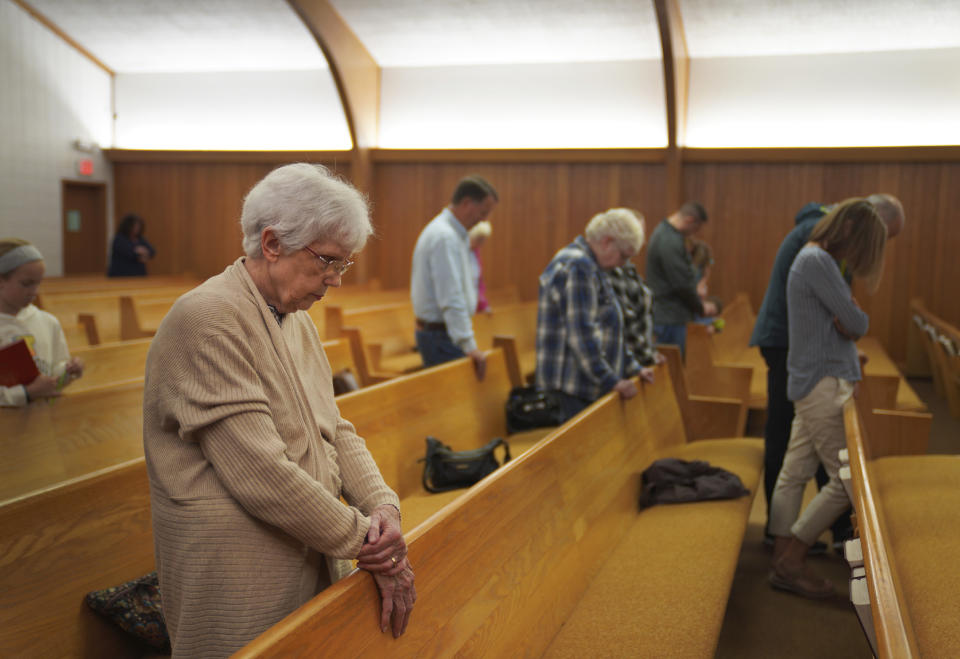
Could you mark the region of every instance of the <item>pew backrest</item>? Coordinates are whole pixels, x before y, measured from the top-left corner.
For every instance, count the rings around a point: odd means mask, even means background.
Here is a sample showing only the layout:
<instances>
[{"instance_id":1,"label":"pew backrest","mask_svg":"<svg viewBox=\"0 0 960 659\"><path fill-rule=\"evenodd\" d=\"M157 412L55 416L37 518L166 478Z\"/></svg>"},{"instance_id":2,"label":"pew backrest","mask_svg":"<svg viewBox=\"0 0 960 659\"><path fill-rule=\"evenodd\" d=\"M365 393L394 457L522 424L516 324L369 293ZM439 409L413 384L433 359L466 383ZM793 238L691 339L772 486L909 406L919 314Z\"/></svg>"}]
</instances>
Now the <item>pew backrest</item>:
<instances>
[{"instance_id":1,"label":"pew backrest","mask_svg":"<svg viewBox=\"0 0 960 659\"><path fill-rule=\"evenodd\" d=\"M872 613L880 657L912 658L920 656L911 622L908 615L899 573L896 568L896 559L886 537L886 526L882 512L877 504L879 495L870 473L866 433L856 401L851 399L844 405L844 419L853 488L853 504L857 514L857 521L865 567L869 576L868 585Z\"/></svg>"},{"instance_id":2,"label":"pew backrest","mask_svg":"<svg viewBox=\"0 0 960 659\"><path fill-rule=\"evenodd\" d=\"M5 457L0 463L0 502L142 456L142 412L143 378L128 382L65 394L52 402L39 403L20 408L0 408L0 426L5 429L0 435L0 453Z\"/></svg>"},{"instance_id":3,"label":"pew backrest","mask_svg":"<svg viewBox=\"0 0 960 659\"><path fill-rule=\"evenodd\" d=\"M640 385L640 394L625 402L614 394L608 394L406 535L412 565L420 567L417 588L422 595L407 633L397 640L376 632L379 603L367 573L356 572L326 590L235 655L239 657L305 656L325 652L348 658L378 654L396 657L437 656L541 656L594 576L636 516L641 471L663 449L682 441L682 423L667 369L660 369L656 385Z\"/></svg>"},{"instance_id":4,"label":"pew backrest","mask_svg":"<svg viewBox=\"0 0 960 659\"><path fill-rule=\"evenodd\" d=\"M64 395L73 395L79 392L137 379L143 379L146 359L151 340L146 338L130 341L124 341L71 349L71 355L82 359L85 364L83 377L69 385Z\"/></svg>"},{"instance_id":5,"label":"pew backrest","mask_svg":"<svg viewBox=\"0 0 960 659\"><path fill-rule=\"evenodd\" d=\"M0 624L0 657L140 657L145 650L126 634L87 608L83 601L85 593L121 584L155 569L147 476L143 457L0 505Z\"/></svg>"},{"instance_id":6,"label":"pew backrest","mask_svg":"<svg viewBox=\"0 0 960 659\"><path fill-rule=\"evenodd\" d=\"M425 455L426 436L432 436L457 451L480 447L494 438L507 436L504 406L511 386L502 350L493 350L487 353L487 367L484 379L477 382L471 360L465 358L371 386L339 397L337 402L341 415L355 425L360 436L364 438L387 483L403 498L421 490L422 463L416 462Z\"/></svg>"}]
</instances>

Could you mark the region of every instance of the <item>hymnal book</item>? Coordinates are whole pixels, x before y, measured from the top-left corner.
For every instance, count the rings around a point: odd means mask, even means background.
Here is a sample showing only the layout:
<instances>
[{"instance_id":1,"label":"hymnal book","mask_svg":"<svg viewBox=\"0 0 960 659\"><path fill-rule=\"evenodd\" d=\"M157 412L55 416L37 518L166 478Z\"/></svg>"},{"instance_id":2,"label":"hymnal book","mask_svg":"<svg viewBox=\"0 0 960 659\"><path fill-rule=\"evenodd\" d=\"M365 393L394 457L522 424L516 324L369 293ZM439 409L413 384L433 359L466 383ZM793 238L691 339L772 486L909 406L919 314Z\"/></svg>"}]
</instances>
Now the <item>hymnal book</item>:
<instances>
[{"instance_id":1,"label":"hymnal book","mask_svg":"<svg viewBox=\"0 0 960 659\"><path fill-rule=\"evenodd\" d=\"M40 374L25 340L22 339L12 344L0 349L0 386L9 387L28 384L37 378Z\"/></svg>"}]
</instances>

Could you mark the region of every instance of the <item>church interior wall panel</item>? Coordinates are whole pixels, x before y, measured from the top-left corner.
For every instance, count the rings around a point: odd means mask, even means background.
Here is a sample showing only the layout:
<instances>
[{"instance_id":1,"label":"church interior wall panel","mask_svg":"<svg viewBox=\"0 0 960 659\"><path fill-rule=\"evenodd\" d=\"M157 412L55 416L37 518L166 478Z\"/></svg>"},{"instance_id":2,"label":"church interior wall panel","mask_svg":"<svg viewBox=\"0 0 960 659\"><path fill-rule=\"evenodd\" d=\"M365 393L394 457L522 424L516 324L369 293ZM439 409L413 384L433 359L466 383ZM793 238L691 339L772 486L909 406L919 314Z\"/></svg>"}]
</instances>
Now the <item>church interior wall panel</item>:
<instances>
[{"instance_id":1,"label":"church interior wall panel","mask_svg":"<svg viewBox=\"0 0 960 659\"><path fill-rule=\"evenodd\" d=\"M626 206L639 209L646 214L650 231L655 221L664 214L663 198L664 175L663 166L637 163L492 163L423 162L419 163L381 163L376 168L373 200L375 221L379 237L376 243L376 268L385 288L408 287L411 258L417 237L425 224L445 206L458 180L466 175L475 173L487 178L498 191L500 202L491 216L493 234L482 250L485 284L494 290L515 283L523 300L536 300L538 277L555 252L582 232L587 221L596 213L615 206Z\"/></svg>"},{"instance_id":2,"label":"church interior wall panel","mask_svg":"<svg viewBox=\"0 0 960 659\"><path fill-rule=\"evenodd\" d=\"M872 329L896 359L904 359L909 299L920 295L934 313L960 326L960 308L955 299L956 282L960 281L960 230L956 230L956 210L960 205L960 162L689 162L684 165L684 198L702 201L711 217L701 236L713 247L715 262L711 280L711 290L724 300L745 290L755 310L759 309L778 246L793 225L796 211L808 201L831 202L880 190L898 195L906 207L908 221L904 232L889 245L885 275L875 295L857 287L857 299L871 316ZM351 274L357 284L367 277L380 279L384 288L407 288L413 248L423 226L445 206L458 179L473 172L488 178L500 192L501 201L491 217L495 232L482 251L486 285L494 290L514 283L525 301L537 298L537 278L556 251L581 232L592 214L614 206L637 208L646 215L648 236L671 209L666 202L666 167L658 163L621 162L513 162L471 157L466 151L464 157L375 163L371 199L376 235L362 255L366 270ZM203 278L217 273L240 253L239 214L245 192L276 164L187 162L136 163L116 162L116 215L132 210L145 215L149 238L159 250L150 271L161 275L190 271ZM349 177L349 165L340 161L334 171ZM645 266L645 250L635 261L642 272Z\"/></svg>"},{"instance_id":3,"label":"church interior wall panel","mask_svg":"<svg viewBox=\"0 0 960 659\"><path fill-rule=\"evenodd\" d=\"M115 204L118 221L126 212L135 212L144 217L147 227L146 238L157 248L157 255L148 267L151 274L175 274L188 272L202 278L216 274L242 254L242 238L239 221L243 198L252 186L278 165L274 163L236 162L118 162L114 164L115 178ZM343 163L324 163L342 176L348 178L349 166Z\"/></svg>"},{"instance_id":4,"label":"church interior wall panel","mask_svg":"<svg viewBox=\"0 0 960 659\"><path fill-rule=\"evenodd\" d=\"M960 276L956 255L960 253L960 232L952 226L960 198L960 164L947 162L931 163L722 163L688 164L684 167L685 197L702 201L712 216L701 236L712 246L716 263L711 281L713 292L726 300L739 291L747 291L754 309L759 310L777 248L794 224L795 212L808 201L830 202L878 191L889 192L901 198L908 216L905 231L888 246L885 272L878 290L871 295L861 284L854 289L859 303L871 315L871 333L878 336L896 361L906 358L907 307L911 298L921 296L932 311L956 324L960 319L960 307L953 296Z\"/></svg>"}]
</instances>

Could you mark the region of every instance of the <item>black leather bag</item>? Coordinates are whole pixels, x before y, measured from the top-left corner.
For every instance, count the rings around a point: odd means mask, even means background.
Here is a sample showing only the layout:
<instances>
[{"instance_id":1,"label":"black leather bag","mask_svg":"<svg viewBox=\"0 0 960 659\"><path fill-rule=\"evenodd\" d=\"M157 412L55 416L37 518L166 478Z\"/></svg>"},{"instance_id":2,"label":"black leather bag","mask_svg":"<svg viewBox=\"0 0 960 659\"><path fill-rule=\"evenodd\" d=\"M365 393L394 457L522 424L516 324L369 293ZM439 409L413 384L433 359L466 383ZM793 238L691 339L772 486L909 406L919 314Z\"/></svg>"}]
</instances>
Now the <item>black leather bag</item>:
<instances>
[{"instance_id":1,"label":"black leather bag","mask_svg":"<svg viewBox=\"0 0 960 659\"><path fill-rule=\"evenodd\" d=\"M426 437L426 457L418 461L425 462L422 480L424 488L429 492L435 493L468 487L494 471L500 466L495 455L495 449L502 444L505 449L504 464L511 459L508 441L498 437L481 448L464 451L454 451L433 437Z\"/></svg>"},{"instance_id":2,"label":"black leather bag","mask_svg":"<svg viewBox=\"0 0 960 659\"><path fill-rule=\"evenodd\" d=\"M507 428L510 433L537 428L560 425L566 419L561 405L555 394L549 391L538 391L532 386L512 388L505 406Z\"/></svg>"}]
</instances>

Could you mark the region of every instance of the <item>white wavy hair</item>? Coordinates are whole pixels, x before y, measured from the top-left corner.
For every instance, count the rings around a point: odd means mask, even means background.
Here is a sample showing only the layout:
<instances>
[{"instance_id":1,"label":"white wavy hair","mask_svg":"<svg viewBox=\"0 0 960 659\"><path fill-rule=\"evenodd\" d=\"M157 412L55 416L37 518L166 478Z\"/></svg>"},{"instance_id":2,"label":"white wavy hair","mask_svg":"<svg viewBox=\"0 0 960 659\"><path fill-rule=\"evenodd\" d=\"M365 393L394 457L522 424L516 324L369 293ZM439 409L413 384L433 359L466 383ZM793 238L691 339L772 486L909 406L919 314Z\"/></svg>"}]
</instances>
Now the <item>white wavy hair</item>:
<instances>
[{"instance_id":1,"label":"white wavy hair","mask_svg":"<svg viewBox=\"0 0 960 659\"><path fill-rule=\"evenodd\" d=\"M619 249L638 253L644 244L645 238L643 222L645 218L639 212L625 208L613 208L596 215L588 222L585 231L585 235L588 241L598 242L607 237L612 237Z\"/></svg>"},{"instance_id":2,"label":"white wavy hair","mask_svg":"<svg viewBox=\"0 0 960 659\"><path fill-rule=\"evenodd\" d=\"M246 196L240 220L243 236L243 247L247 257L256 258L262 256L261 235L265 228L273 228L283 249L290 253L318 240L328 240L336 243L353 254L361 250L373 232L366 200L352 185L337 178L326 167L304 163L296 163L277 168L255 185Z\"/></svg>"}]
</instances>

